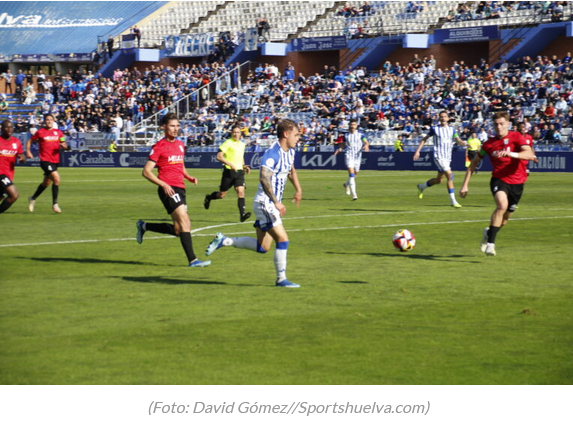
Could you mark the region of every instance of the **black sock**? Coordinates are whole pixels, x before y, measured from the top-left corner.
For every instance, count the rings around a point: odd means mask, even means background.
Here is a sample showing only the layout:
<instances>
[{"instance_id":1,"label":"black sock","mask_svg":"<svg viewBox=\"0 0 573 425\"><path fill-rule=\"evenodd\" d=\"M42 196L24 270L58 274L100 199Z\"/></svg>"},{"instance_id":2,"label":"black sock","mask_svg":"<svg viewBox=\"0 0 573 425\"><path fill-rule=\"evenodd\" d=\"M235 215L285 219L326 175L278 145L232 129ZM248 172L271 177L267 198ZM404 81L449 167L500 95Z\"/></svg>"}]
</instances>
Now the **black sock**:
<instances>
[{"instance_id":1,"label":"black sock","mask_svg":"<svg viewBox=\"0 0 573 425\"><path fill-rule=\"evenodd\" d=\"M498 227L490 226L488 232L488 243L495 243L495 241L497 234L500 229L500 227Z\"/></svg>"},{"instance_id":2,"label":"black sock","mask_svg":"<svg viewBox=\"0 0 573 425\"><path fill-rule=\"evenodd\" d=\"M213 192L209 195L208 196L209 200L215 200L219 199L218 196L219 192Z\"/></svg>"},{"instance_id":3,"label":"black sock","mask_svg":"<svg viewBox=\"0 0 573 425\"><path fill-rule=\"evenodd\" d=\"M4 212L9 209L12 205L13 204L9 202L9 198L7 196L0 204L0 214Z\"/></svg>"},{"instance_id":4,"label":"black sock","mask_svg":"<svg viewBox=\"0 0 573 425\"><path fill-rule=\"evenodd\" d=\"M238 206L241 217L242 216L245 214L245 199L243 198L238 198Z\"/></svg>"},{"instance_id":5,"label":"black sock","mask_svg":"<svg viewBox=\"0 0 573 425\"><path fill-rule=\"evenodd\" d=\"M180 238L181 244L187 256L188 261L191 262L196 259L193 249L191 234L190 232L181 232L179 236Z\"/></svg>"},{"instance_id":6,"label":"black sock","mask_svg":"<svg viewBox=\"0 0 573 425\"><path fill-rule=\"evenodd\" d=\"M32 199L34 200L40 196L47 187L48 186L44 186L42 182L38 187L35 193L32 195Z\"/></svg>"},{"instance_id":7,"label":"black sock","mask_svg":"<svg viewBox=\"0 0 573 425\"><path fill-rule=\"evenodd\" d=\"M52 192L53 204L57 204L59 191L59 186L54 184L53 186L52 184Z\"/></svg>"},{"instance_id":8,"label":"black sock","mask_svg":"<svg viewBox=\"0 0 573 425\"><path fill-rule=\"evenodd\" d=\"M172 224L166 223L145 223L145 227L146 231L150 231L156 233L167 234L175 236L174 226Z\"/></svg>"}]
</instances>

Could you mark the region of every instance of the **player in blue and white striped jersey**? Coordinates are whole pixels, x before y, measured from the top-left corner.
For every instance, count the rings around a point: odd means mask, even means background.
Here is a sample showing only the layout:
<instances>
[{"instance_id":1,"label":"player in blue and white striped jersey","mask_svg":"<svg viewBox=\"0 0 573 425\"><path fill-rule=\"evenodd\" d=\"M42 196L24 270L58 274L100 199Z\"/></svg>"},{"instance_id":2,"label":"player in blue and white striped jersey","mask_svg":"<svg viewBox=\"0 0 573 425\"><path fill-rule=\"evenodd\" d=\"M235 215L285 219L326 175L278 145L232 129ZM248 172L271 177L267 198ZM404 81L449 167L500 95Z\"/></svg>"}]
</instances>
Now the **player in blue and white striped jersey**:
<instances>
[{"instance_id":1,"label":"player in blue and white striped jersey","mask_svg":"<svg viewBox=\"0 0 573 425\"><path fill-rule=\"evenodd\" d=\"M276 241L276 248L274 258L277 275L276 286L293 288L301 286L286 279L287 252L289 240L281 219L286 212L286 208L282 201L283 194L287 178L293 185L296 190L292 200L298 207L302 198L302 191L294 165L295 153L295 147L300 136L299 128L295 122L285 119L279 123L277 129L278 141L263 155L260 172L260 183L258 191L255 196L253 209L257 219L254 225L257 233L257 239L250 237L244 237L230 238L219 232L207 248L206 255L210 255L216 250L223 247L234 246L238 248L251 250L260 253L266 253L271 247L272 241Z\"/></svg>"},{"instance_id":2,"label":"player in blue and white striped jersey","mask_svg":"<svg viewBox=\"0 0 573 425\"><path fill-rule=\"evenodd\" d=\"M367 152L369 151L369 144L363 133L358 131L358 124L356 119L351 119L349 125L349 132L344 135L344 144L346 148L345 156L345 160L349 175L347 182L343 184L347 195L352 194L352 200L357 200L356 184L355 180L360 168L362 157L362 151ZM344 147L342 147L335 151L334 155L336 155L342 151Z\"/></svg>"},{"instance_id":3,"label":"player in blue and white striped jersey","mask_svg":"<svg viewBox=\"0 0 573 425\"><path fill-rule=\"evenodd\" d=\"M439 125L431 126L429 132L421 141L413 157L414 161L419 159L421 150L427 140L432 136L434 144L434 161L438 170L437 177L429 180L427 182L417 185L419 198L423 199L423 193L425 189L434 185L443 183L442 182L445 175L447 179L447 187L452 207L457 208L461 208L455 197L455 192L453 182L453 175L451 169L452 150L455 143L465 146L468 144L459 138L456 129L452 126L448 125L449 115L445 110L439 113Z\"/></svg>"}]
</instances>

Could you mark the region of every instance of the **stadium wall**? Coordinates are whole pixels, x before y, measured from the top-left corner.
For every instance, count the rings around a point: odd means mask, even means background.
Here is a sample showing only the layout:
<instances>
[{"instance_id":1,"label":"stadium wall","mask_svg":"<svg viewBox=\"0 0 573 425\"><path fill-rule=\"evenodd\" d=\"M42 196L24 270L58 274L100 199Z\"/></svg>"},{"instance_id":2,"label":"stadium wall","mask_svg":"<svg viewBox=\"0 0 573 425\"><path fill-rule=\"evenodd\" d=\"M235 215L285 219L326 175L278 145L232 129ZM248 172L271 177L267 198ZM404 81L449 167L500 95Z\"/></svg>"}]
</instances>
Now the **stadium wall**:
<instances>
[{"instance_id":1,"label":"stadium wall","mask_svg":"<svg viewBox=\"0 0 573 425\"><path fill-rule=\"evenodd\" d=\"M386 57L379 62L378 69L383 65L385 61L390 61L391 63L398 62L403 65L409 63L416 53L421 57L433 55L436 60L436 66L439 68L449 68L454 61L463 61L468 65L479 64L482 58L489 59L489 42L475 42L471 43L439 44L431 44L427 49L405 48L401 47L397 48Z\"/></svg>"},{"instance_id":2,"label":"stadium wall","mask_svg":"<svg viewBox=\"0 0 573 425\"><path fill-rule=\"evenodd\" d=\"M294 66L297 78L299 73L301 73L306 76L312 75L317 72L322 73L325 65L339 67L340 63L340 56L342 51L334 50L327 50L323 51L290 52L285 56L266 56L259 54L254 61L256 67L258 63L274 63L282 73L289 61Z\"/></svg>"},{"instance_id":3,"label":"stadium wall","mask_svg":"<svg viewBox=\"0 0 573 425\"><path fill-rule=\"evenodd\" d=\"M538 55L552 57L550 56L555 55L561 59L569 52L573 51L573 39L570 37L564 35L560 36L553 40L551 44L544 48Z\"/></svg>"},{"instance_id":4,"label":"stadium wall","mask_svg":"<svg viewBox=\"0 0 573 425\"><path fill-rule=\"evenodd\" d=\"M61 157L61 167L129 168L143 168L148 158L148 153L71 152L62 152ZM421 158L414 162L412 152L378 152L363 153L361 170L402 170L435 172L436 168L433 160L433 152L422 152ZM332 152L300 152L296 154L295 167L301 169L346 170L345 160L342 155L334 156ZM530 170L541 172L573 172L573 152L536 152L540 164L530 163ZM190 168L220 168L221 164L216 158L217 153L196 153L190 152L185 155L185 167ZM452 159L452 170L457 171L465 171L465 152L454 152ZM258 169L261 164L262 153L245 153L245 162L254 169ZM492 171L490 160L485 158L480 165L479 171ZM39 166L40 162L37 157L20 165L27 166Z\"/></svg>"}]
</instances>

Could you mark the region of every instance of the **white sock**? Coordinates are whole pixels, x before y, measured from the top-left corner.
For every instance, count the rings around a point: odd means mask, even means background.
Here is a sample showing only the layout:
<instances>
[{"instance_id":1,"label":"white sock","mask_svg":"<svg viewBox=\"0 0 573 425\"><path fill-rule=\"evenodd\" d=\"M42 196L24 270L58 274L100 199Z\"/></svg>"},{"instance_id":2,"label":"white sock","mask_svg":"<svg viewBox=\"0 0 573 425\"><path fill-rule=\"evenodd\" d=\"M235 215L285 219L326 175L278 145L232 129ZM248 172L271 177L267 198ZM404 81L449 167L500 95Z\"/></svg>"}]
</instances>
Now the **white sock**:
<instances>
[{"instance_id":1,"label":"white sock","mask_svg":"<svg viewBox=\"0 0 573 425\"><path fill-rule=\"evenodd\" d=\"M223 246L233 246L240 249L244 249L251 250L257 252L257 239L250 237L238 237L236 238L226 238L223 242Z\"/></svg>"},{"instance_id":2,"label":"white sock","mask_svg":"<svg viewBox=\"0 0 573 425\"><path fill-rule=\"evenodd\" d=\"M280 282L286 279L287 254L287 249L275 249L274 261L277 275L277 281Z\"/></svg>"},{"instance_id":3,"label":"white sock","mask_svg":"<svg viewBox=\"0 0 573 425\"><path fill-rule=\"evenodd\" d=\"M427 184L427 182L425 182L419 185L421 190L423 191L424 190L429 187Z\"/></svg>"},{"instance_id":4,"label":"white sock","mask_svg":"<svg viewBox=\"0 0 573 425\"><path fill-rule=\"evenodd\" d=\"M458 202L456 202L455 193L449 193L450 198L453 205L454 204Z\"/></svg>"},{"instance_id":5,"label":"white sock","mask_svg":"<svg viewBox=\"0 0 573 425\"><path fill-rule=\"evenodd\" d=\"M357 197L356 192L356 188L355 177L349 177L349 184L351 191L353 197Z\"/></svg>"}]
</instances>

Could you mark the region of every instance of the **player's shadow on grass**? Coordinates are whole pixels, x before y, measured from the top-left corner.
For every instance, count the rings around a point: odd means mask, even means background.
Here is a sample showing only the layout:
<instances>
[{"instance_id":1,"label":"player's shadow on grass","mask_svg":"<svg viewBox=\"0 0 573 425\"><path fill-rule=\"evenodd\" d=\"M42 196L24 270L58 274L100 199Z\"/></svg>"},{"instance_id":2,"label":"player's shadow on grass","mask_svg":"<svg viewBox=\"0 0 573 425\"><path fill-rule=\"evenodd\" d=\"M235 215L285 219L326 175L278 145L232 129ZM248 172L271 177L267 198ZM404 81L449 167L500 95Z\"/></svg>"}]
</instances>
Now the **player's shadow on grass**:
<instances>
[{"instance_id":1,"label":"player's shadow on grass","mask_svg":"<svg viewBox=\"0 0 573 425\"><path fill-rule=\"evenodd\" d=\"M403 210L381 209L380 208L376 209L356 208L345 208L341 209L332 209L330 210L339 212L346 211L361 212L359 211L366 212L395 212L400 213L398 212L403 212Z\"/></svg>"},{"instance_id":2,"label":"player's shadow on grass","mask_svg":"<svg viewBox=\"0 0 573 425\"><path fill-rule=\"evenodd\" d=\"M213 281L201 280L197 280L181 278L177 279L173 278L168 278L161 276L111 276L112 278L116 278L131 282L144 283L154 283L172 285L192 284L195 285L226 285L226 282Z\"/></svg>"},{"instance_id":3,"label":"player's shadow on grass","mask_svg":"<svg viewBox=\"0 0 573 425\"><path fill-rule=\"evenodd\" d=\"M157 265L154 263L143 262L137 261L113 260L102 259L88 258L70 258L48 257L15 257L21 259L31 260L43 262L51 262L55 261L66 262L89 263L94 264L113 264L136 265Z\"/></svg>"},{"instance_id":4,"label":"player's shadow on grass","mask_svg":"<svg viewBox=\"0 0 573 425\"><path fill-rule=\"evenodd\" d=\"M417 260L421 260L444 261L448 262L453 261L458 262L477 263L481 263L478 261L459 260L468 256L463 255L439 255L427 254L427 255L408 253L358 253L326 252L327 254L338 255L367 255L377 257L394 257L407 258Z\"/></svg>"},{"instance_id":5,"label":"player's shadow on grass","mask_svg":"<svg viewBox=\"0 0 573 425\"><path fill-rule=\"evenodd\" d=\"M408 253L409 254L391 253L367 253L366 255L378 257L397 257L413 259L418 260L424 260L441 261L452 262L450 261L459 262L476 263L480 263L479 261L459 260L468 256L462 255L437 255L429 254L425 255Z\"/></svg>"}]
</instances>

